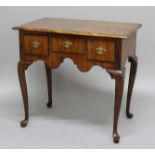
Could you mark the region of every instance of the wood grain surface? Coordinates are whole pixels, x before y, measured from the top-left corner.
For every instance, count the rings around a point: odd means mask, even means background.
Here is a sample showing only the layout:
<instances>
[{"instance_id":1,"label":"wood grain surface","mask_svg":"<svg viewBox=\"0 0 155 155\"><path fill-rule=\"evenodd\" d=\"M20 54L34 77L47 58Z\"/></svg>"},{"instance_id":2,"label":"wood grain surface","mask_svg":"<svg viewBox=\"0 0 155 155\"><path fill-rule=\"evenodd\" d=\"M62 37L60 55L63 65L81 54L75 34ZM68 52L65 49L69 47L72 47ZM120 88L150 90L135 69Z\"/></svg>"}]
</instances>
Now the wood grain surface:
<instances>
[{"instance_id":1,"label":"wood grain surface","mask_svg":"<svg viewBox=\"0 0 155 155\"><path fill-rule=\"evenodd\" d=\"M13 29L20 30L30 31L45 32L52 32L64 34L84 35L89 36L107 37L118 38L128 38L129 35L134 31L141 27L141 24L124 23L118 22L111 22L101 21L81 20L70 19L56 18L45 18L38 20L19 26L13 28Z\"/></svg>"}]
</instances>

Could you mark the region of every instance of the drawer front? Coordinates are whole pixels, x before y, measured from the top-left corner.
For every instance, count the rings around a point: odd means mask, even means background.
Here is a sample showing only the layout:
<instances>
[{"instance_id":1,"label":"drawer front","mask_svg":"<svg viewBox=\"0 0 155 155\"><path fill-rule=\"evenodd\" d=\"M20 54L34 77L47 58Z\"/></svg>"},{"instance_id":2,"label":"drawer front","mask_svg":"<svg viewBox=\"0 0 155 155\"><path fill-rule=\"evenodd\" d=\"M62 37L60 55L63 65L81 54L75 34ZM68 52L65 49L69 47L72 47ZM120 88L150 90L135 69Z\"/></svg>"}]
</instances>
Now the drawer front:
<instances>
[{"instance_id":1,"label":"drawer front","mask_svg":"<svg viewBox=\"0 0 155 155\"><path fill-rule=\"evenodd\" d=\"M48 36L44 35L38 35L28 34L24 34L23 36L23 40L22 44L25 55L26 54L37 56L48 56Z\"/></svg>"},{"instance_id":2,"label":"drawer front","mask_svg":"<svg viewBox=\"0 0 155 155\"><path fill-rule=\"evenodd\" d=\"M93 38L88 40L88 52L87 56L89 60L94 60L108 62L115 62L115 40L111 39L97 38Z\"/></svg>"},{"instance_id":3,"label":"drawer front","mask_svg":"<svg viewBox=\"0 0 155 155\"><path fill-rule=\"evenodd\" d=\"M85 39L84 39L79 36L58 35L54 35L56 36L51 36L50 40L51 40L50 46L52 46L52 52L60 53L64 53L68 54L66 53L70 54L68 53L75 54L80 54L84 53L85 49L86 50L85 46L86 48L86 44Z\"/></svg>"}]
</instances>

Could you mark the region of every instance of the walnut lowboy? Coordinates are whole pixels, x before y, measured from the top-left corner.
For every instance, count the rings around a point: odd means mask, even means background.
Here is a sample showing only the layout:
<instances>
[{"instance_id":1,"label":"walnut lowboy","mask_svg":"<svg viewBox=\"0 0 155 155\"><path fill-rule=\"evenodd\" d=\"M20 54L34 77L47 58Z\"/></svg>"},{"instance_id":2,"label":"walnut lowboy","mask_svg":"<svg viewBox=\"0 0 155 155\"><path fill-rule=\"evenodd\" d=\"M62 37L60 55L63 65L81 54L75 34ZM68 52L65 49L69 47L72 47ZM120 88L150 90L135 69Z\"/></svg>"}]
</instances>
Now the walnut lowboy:
<instances>
[{"instance_id":1,"label":"walnut lowboy","mask_svg":"<svg viewBox=\"0 0 155 155\"><path fill-rule=\"evenodd\" d=\"M126 112L127 118L131 118L133 116L130 112L130 105L131 97L135 79L137 67L137 58L135 53L136 41L136 31L142 26L139 24L123 23L111 22L80 20L63 19L49 18L44 18L39 20L25 24L21 26L14 27L13 29L19 30L20 46L20 60L18 64L18 71L20 84L23 98L25 113L25 119L21 122L21 126L24 127L27 125L29 117L28 100L27 86L26 84L25 71L34 61L42 60L45 64L46 71L47 75L48 93L48 102L47 106L50 107L52 106L52 73L51 69L57 68L63 61L66 57L72 59L77 66L80 71L85 72L91 69L93 65L98 65L107 70L111 77L115 79L115 94L114 113L113 136L114 143L118 143L120 138L117 129L118 120L119 116L122 97L124 83L125 73L125 63L127 58L131 64L130 75L128 89Z\"/></svg>"}]
</instances>

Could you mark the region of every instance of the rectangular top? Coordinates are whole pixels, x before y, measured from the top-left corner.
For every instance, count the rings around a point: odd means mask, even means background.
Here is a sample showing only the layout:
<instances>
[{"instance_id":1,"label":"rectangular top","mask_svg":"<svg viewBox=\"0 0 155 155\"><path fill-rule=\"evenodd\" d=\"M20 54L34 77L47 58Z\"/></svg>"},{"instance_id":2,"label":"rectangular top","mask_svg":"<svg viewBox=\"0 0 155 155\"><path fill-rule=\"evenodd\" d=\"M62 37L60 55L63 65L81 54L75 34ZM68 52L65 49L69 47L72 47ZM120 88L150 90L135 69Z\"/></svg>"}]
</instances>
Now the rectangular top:
<instances>
[{"instance_id":1,"label":"rectangular top","mask_svg":"<svg viewBox=\"0 0 155 155\"><path fill-rule=\"evenodd\" d=\"M13 29L18 30L32 31L39 32L50 32L64 34L71 34L76 35L91 36L106 37L119 38L128 38L129 34L136 31L143 25L139 24L129 23L111 22L101 21L81 20L68 19L58 18L44 18L39 20L38 20L19 26L13 28Z\"/></svg>"}]
</instances>

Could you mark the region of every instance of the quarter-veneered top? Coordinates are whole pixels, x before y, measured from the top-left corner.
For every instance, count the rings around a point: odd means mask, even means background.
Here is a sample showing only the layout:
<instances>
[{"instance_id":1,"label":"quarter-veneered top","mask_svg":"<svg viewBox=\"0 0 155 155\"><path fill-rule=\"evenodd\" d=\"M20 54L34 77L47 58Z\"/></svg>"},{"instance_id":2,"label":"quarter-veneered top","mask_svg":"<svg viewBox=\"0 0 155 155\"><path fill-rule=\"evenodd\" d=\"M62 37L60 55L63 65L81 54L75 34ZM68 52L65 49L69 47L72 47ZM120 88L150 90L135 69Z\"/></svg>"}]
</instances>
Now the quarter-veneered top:
<instances>
[{"instance_id":1,"label":"quarter-veneered top","mask_svg":"<svg viewBox=\"0 0 155 155\"><path fill-rule=\"evenodd\" d=\"M76 35L93 36L103 37L122 38L128 38L129 34L135 31L143 25L139 24L129 23L111 22L101 21L81 20L70 19L56 18L44 18L39 20L38 20L19 26L13 28L13 29L18 30L32 31L39 32L51 32L63 34L72 34Z\"/></svg>"}]
</instances>

